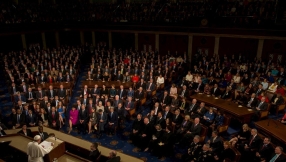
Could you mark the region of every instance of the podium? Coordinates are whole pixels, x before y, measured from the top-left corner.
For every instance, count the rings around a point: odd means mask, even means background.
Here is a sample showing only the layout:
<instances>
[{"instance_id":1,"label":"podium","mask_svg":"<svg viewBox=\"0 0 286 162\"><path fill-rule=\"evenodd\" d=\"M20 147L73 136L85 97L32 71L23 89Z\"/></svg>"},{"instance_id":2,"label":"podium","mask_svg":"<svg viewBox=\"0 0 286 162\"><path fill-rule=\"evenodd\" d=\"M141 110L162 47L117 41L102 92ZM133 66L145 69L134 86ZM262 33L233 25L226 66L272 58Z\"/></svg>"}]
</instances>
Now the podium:
<instances>
[{"instance_id":1,"label":"podium","mask_svg":"<svg viewBox=\"0 0 286 162\"><path fill-rule=\"evenodd\" d=\"M44 158L44 162L52 162L55 158L58 159L65 154L65 142L54 137L49 137L49 138L44 141L46 141L54 143L53 149L49 152L51 153L45 155Z\"/></svg>"}]
</instances>

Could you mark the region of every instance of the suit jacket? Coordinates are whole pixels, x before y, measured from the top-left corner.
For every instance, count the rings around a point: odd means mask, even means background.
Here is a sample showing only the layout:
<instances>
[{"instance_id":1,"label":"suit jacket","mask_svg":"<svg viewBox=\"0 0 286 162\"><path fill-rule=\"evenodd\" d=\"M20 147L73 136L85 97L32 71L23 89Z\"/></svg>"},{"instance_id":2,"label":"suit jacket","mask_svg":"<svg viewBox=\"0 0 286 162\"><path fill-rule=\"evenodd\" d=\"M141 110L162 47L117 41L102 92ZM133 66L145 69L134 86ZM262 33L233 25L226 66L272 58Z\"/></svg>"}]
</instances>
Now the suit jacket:
<instances>
[{"instance_id":1,"label":"suit jacket","mask_svg":"<svg viewBox=\"0 0 286 162\"><path fill-rule=\"evenodd\" d=\"M45 94L45 91L41 90L41 93L39 91L36 91L36 97L38 99L42 97L43 98L46 94ZM42 94L42 95L41 94Z\"/></svg>"},{"instance_id":2,"label":"suit jacket","mask_svg":"<svg viewBox=\"0 0 286 162\"><path fill-rule=\"evenodd\" d=\"M117 124L118 120L118 116L117 112L114 111L112 115L112 117L110 111L107 115L107 122L114 123L115 127Z\"/></svg>"},{"instance_id":3,"label":"suit jacket","mask_svg":"<svg viewBox=\"0 0 286 162\"><path fill-rule=\"evenodd\" d=\"M264 145L262 142L261 146L260 146L258 151L260 155L260 158L264 158L267 162L268 161L271 159L271 156L274 151L274 149L272 145L270 144Z\"/></svg>"},{"instance_id":4,"label":"suit jacket","mask_svg":"<svg viewBox=\"0 0 286 162\"><path fill-rule=\"evenodd\" d=\"M264 101L261 106L260 103L262 102L258 102L257 105L257 107L260 105L259 109L260 107L260 111L267 110L268 106L269 105L265 102Z\"/></svg>"},{"instance_id":5,"label":"suit jacket","mask_svg":"<svg viewBox=\"0 0 286 162\"><path fill-rule=\"evenodd\" d=\"M169 112L164 111L162 114L164 119L170 118L168 119L172 120L172 118L173 114L169 111Z\"/></svg>"},{"instance_id":6,"label":"suit jacket","mask_svg":"<svg viewBox=\"0 0 286 162\"><path fill-rule=\"evenodd\" d=\"M55 90L47 90L46 93L48 97L48 98L52 98L53 97L54 98L57 94L58 96L58 92Z\"/></svg>"},{"instance_id":7,"label":"suit jacket","mask_svg":"<svg viewBox=\"0 0 286 162\"><path fill-rule=\"evenodd\" d=\"M256 98L254 98L251 103L250 105L251 107L255 107L257 105L258 101L258 99ZM250 103L251 98L249 98L245 104L246 105L248 105L249 101Z\"/></svg>"},{"instance_id":8,"label":"suit jacket","mask_svg":"<svg viewBox=\"0 0 286 162\"><path fill-rule=\"evenodd\" d=\"M17 94L15 97L14 95L14 102L17 103L20 99L20 98ZM21 100L22 102L26 102L26 97L25 96L21 94L20 96L21 96Z\"/></svg>"},{"instance_id":9,"label":"suit jacket","mask_svg":"<svg viewBox=\"0 0 286 162\"><path fill-rule=\"evenodd\" d=\"M26 129L26 133L27 135L26 136L33 138L33 135L31 129ZM22 131L24 130L21 130L16 133L24 135L26 134Z\"/></svg>"},{"instance_id":10,"label":"suit jacket","mask_svg":"<svg viewBox=\"0 0 286 162\"><path fill-rule=\"evenodd\" d=\"M202 128L200 123L195 126L195 123L193 123L189 130L193 136L198 135L200 135L201 129Z\"/></svg>"},{"instance_id":11,"label":"suit jacket","mask_svg":"<svg viewBox=\"0 0 286 162\"><path fill-rule=\"evenodd\" d=\"M257 135L253 138L252 134L249 139L247 145L248 143L249 149L258 150L262 142L262 138L261 140L260 136Z\"/></svg>"},{"instance_id":12,"label":"suit jacket","mask_svg":"<svg viewBox=\"0 0 286 162\"><path fill-rule=\"evenodd\" d=\"M212 152L215 153L220 153L223 149L223 142L219 136L217 136L214 140L214 137L211 137L210 140L210 147L212 148Z\"/></svg>"},{"instance_id":13,"label":"suit jacket","mask_svg":"<svg viewBox=\"0 0 286 162\"><path fill-rule=\"evenodd\" d=\"M87 123L89 118L88 111L86 108L84 111L84 113L82 109L80 109L78 113L78 123L80 119L81 120L84 120L84 123Z\"/></svg>"},{"instance_id":14,"label":"suit jacket","mask_svg":"<svg viewBox=\"0 0 286 162\"><path fill-rule=\"evenodd\" d=\"M132 100L129 105L130 110L131 109L135 108L134 107L134 102ZM125 108L127 108L128 107L128 103L130 102L126 101L124 107Z\"/></svg>"},{"instance_id":15,"label":"suit jacket","mask_svg":"<svg viewBox=\"0 0 286 162\"><path fill-rule=\"evenodd\" d=\"M278 156L278 158L273 162L285 162L286 161L286 157L282 154ZM270 159L271 159L277 154L273 154Z\"/></svg>"},{"instance_id":16,"label":"suit jacket","mask_svg":"<svg viewBox=\"0 0 286 162\"><path fill-rule=\"evenodd\" d=\"M98 157L100 154L101 153L97 150L93 150L95 151L91 151L89 155L88 159L93 162L96 162Z\"/></svg>"},{"instance_id":17,"label":"suit jacket","mask_svg":"<svg viewBox=\"0 0 286 162\"><path fill-rule=\"evenodd\" d=\"M35 123L35 125L38 121L37 120L37 115L36 114L32 114L32 115L31 117L28 113L28 115L26 115L26 122L28 126L30 122L31 123Z\"/></svg>"},{"instance_id":18,"label":"suit jacket","mask_svg":"<svg viewBox=\"0 0 286 162\"><path fill-rule=\"evenodd\" d=\"M142 90L141 93L138 91L136 91L135 95L135 99L139 99L140 100L144 98L144 92Z\"/></svg>"},{"instance_id":19,"label":"suit jacket","mask_svg":"<svg viewBox=\"0 0 286 162\"><path fill-rule=\"evenodd\" d=\"M147 84L146 85L146 90L150 89L149 88L149 86L151 91L155 90L155 84L153 83L149 83Z\"/></svg>"},{"instance_id":20,"label":"suit jacket","mask_svg":"<svg viewBox=\"0 0 286 162\"><path fill-rule=\"evenodd\" d=\"M93 88L90 93L92 94L90 95L97 94L95 95L100 95L100 89L99 88L95 89Z\"/></svg>"},{"instance_id":21,"label":"suit jacket","mask_svg":"<svg viewBox=\"0 0 286 162\"><path fill-rule=\"evenodd\" d=\"M218 97L221 93L219 88L216 88L216 91L213 87L211 90L211 94L214 95L216 96L214 97Z\"/></svg>"},{"instance_id":22,"label":"suit jacket","mask_svg":"<svg viewBox=\"0 0 286 162\"><path fill-rule=\"evenodd\" d=\"M97 117L98 121L97 122L103 127L107 122L108 118L106 113L104 112L102 112L102 117L101 114L98 113L97 115L99 115ZM103 121L101 124L100 120L104 120Z\"/></svg>"},{"instance_id":23,"label":"suit jacket","mask_svg":"<svg viewBox=\"0 0 286 162\"><path fill-rule=\"evenodd\" d=\"M107 160L107 162L120 162L121 159L120 156L116 156L118 157L114 157L112 158Z\"/></svg>"},{"instance_id":24,"label":"suit jacket","mask_svg":"<svg viewBox=\"0 0 286 162\"><path fill-rule=\"evenodd\" d=\"M24 95L26 95L26 99L29 99L30 98L29 94L30 96L30 92L28 92ZM33 92L31 92L32 97L35 99L36 98L36 94Z\"/></svg>"},{"instance_id":25,"label":"suit jacket","mask_svg":"<svg viewBox=\"0 0 286 162\"><path fill-rule=\"evenodd\" d=\"M42 137L39 131L37 134L38 135L40 135L42 140L42 141L46 140L49 136L47 132L42 132L43 136Z\"/></svg>"},{"instance_id":26,"label":"suit jacket","mask_svg":"<svg viewBox=\"0 0 286 162\"><path fill-rule=\"evenodd\" d=\"M66 90L64 89L61 90L60 88L58 91L58 97L60 97L65 98L66 96Z\"/></svg>"},{"instance_id":27,"label":"suit jacket","mask_svg":"<svg viewBox=\"0 0 286 162\"><path fill-rule=\"evenodd\" d=\"M284 100L282 96L280 96L276 102L275 105L280 105L284 103ZM277 96L276 94L272 97L271 102L272 104L275 100Z\"/></svg>"},{"instance_id":28,"label":"suit jacket","mask_svg":"<svg viewBox=\"0 0 286 162\"><path fill-rule=\"evenodd\" d=\"M182 89L178 94L179 96L187 98L188 96L189 98L189 90L188 89L184 90Z\"/></svg>"},{"instance_id":29,"label":"suit jacket","mask_svg":"<svg viewBox=\"0 0 286 162\"><path fill-rule=\"evenodd\" d=\"M112 106L115 108L117 108L119 103L123 104L123 102L120 98L119 100L113 100Z\"/></svg>"},{"instance_id":30,"label":"suit jacket","mask_svg":"<svg viewBox=\"0 0 286 162\"><path fill-rule=\"evenodd\" d=\"M175 126L180 126L181 122L182 124L183 119L181 115L179 114L178 116L174 115L173 116L172 122L173 122L177 125Z\"/></svg>"},{"instance_id":31,"label":"suit jacket","mask_svg":"<svg viewBox=\"0 0 286 162\"><path fill-rule=\"evenodd\" d=\"M51 111L48 117L48 121L50 126L53 126L51 125L55 122L58 127L59 124L59 116L58 112L55 112L54 116L53 117L52 113Z\"/></svg>"},{"instance_id":32,"label":"suit jacket","mask_svg":"<svg viewBox=\"0 0 286 162\"><path fill-rule=\"evenodd\" d=\"M168 94L164 99L164 95L161 99L160 102L161 103L168 105L171 103L171 98Z\"/></svg>"},{"instance_id":33,"label":"suit jacket","mask_svg":"<svg viewBox=\"0 0 286 162\"><path fill-rule=\"evenodd\" d=\"M127 94L126 91L127 90L121 89L123 90L120 89L118 90L117 91L117 96L118 94L121 100L122 97L125 98Z\"/></svg>"},{"instance_id":34,"label":"suit jacket","mask_svg":"<svg viewBox=\"0 0 286 162\"><path fill-rule=\"evenodd\" d=\"M191 112L196 112L196 111L198 107L198 105L197 104L193 105L192 102L189 106L189 108L188 106L186 110L185 108L185 113L187 114L191 114Z\"/></svg>"},{"instance_id":35,"label":"suit jacket","mask_svg":"<svg viewBox=\"0 0 286 162\"><path fill-rule=\"evenodd\" d=\"M25 115L24 114L20 114L19 124L24 124L26 122L25 119ZM14 115L13 114L12 123L14 125L16 125L18 122L18 114Z\"/></svg>"},{"instance_id":36,"label":"suit jacket","mask_svg":"<svg viewBox=\"0 0 286 162\"><path fill-rule=\"evenodd\" d=\"M160 124L162 129L165 129L166 127L166 122L164 118L162 117L161 119L157 118L157 121L156 119L155 125Z\"/></svg>"}]
</instances>

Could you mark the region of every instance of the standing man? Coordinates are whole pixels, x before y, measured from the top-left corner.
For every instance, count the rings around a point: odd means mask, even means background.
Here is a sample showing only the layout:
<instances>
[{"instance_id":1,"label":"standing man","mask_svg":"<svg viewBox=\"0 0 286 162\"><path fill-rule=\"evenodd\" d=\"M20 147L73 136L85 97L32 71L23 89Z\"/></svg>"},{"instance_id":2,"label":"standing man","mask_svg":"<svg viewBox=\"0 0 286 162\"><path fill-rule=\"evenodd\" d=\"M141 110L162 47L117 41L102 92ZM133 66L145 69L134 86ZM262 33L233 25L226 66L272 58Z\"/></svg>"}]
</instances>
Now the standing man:
<instances>
[{"instance_id":1,"label":"standing man","mask_svg":"<svg viewBox=\"0 0 286 162\"><path fill-rule=\"evenodd\" d=\"M43 157L51 151L53 147L53 143L52 142L51 147L45 148L43 146L39 145L41 143L41 139L40 135L36 135L33 142L29 142L27 148L28 162L43 162Z\"/></svg>"}]
</instances>

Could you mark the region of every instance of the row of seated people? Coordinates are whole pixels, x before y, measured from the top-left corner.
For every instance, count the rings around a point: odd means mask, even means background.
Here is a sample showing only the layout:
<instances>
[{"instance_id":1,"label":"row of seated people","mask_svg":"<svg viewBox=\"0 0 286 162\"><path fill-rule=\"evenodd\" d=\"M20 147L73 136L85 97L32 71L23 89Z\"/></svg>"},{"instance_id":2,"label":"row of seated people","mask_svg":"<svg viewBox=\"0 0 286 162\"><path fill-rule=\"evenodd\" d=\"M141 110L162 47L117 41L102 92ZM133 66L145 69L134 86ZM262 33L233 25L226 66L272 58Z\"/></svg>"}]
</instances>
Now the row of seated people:
<instances>
[{"instance_id":1,"label":"row of seated people","mask_svg":"<svg viewBox=\"0 0 286 162\"><path fill-rule=\"evenodd\" d=\"M34 90L30 87L26 87L28 88L22 92L20 91L18 91L15 93L14 100L15 103L18 103L18 101L22 101L24 103L30 103L34 100L42 101L45 100L54 101L55 99L63 101L69 96L70 96L69 91L62 85L64 84L60 84L59 89L54 89L53 84L49 85L49 89L47 90L43 90L41 86L38 86L36 91L32 91ZM13 86L12 89L14 89ZM24 90L24 87L23 88Z\"/></svg>"},{"instance_id":2,"label":"row of seated people","mask_svg":"<svg viewBox=\"0 0 286 162\"><path fill-rule=\"evenodd\" d=\"M65 123L66 117L66 106L64 106L62 101L56 99L53 101L49 101L46 96L44 101L37 102L36 100L32 102L34 103L28 104L22 104L19 100L18 105L13 108L11 113L9 122L7 124L8 128L18 128L22 126L24 124L30 127L35 126L41 124L45 126L49 126L53 128L58 129L62 127Z\"/></svg>"},{"instance_id":3,"label":"row of seated people","mask_svg":"<svg viewBox=\"0 0 286 162\"><path fill-rule=\"evenodd\" d=\"M79 58L83 52L81 47L75 48L67 46L56 49L51 49L43 50L37 46L26 51L12 52L4 56L3 63L2 65L5 70L5 78L9 87L11 87L9 91L11 95L14 94L18 91L27 92L27 87L42 83L68 82L70 82L74 80L76 76L78 65L79 67Z\"/></svg>"}]
</instances>

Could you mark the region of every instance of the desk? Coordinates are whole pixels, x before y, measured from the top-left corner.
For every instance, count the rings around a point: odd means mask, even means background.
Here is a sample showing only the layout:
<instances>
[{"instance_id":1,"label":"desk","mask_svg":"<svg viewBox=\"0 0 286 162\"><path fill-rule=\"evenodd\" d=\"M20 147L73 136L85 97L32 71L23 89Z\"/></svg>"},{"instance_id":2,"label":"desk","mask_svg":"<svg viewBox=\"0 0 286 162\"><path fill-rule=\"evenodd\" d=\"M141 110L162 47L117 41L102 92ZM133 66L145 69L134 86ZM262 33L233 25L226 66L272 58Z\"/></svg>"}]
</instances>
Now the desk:
<instances>
[{"instance_id":1,"label":"desk","mask_svg":"<svg viewBox=\"0 0 286 162\"><path fill-rule=\"evenodd\" d=\"M10 141L11 141L9 145L14 148L22 152L26 153L27 151L27 147L28 143L33 141L33 140L20 135L14 135L16 136L11 135L13 136L4 136L0 137L0 142L5 141L5 142Z\"/></svg>"},{"instance_id":2,"label":"desk","mask_svg":"<svg viewBox=\"0 0 286 162\"><path fill-rule=\"evenodd\" d=\"M57 138L67 143L68 143L72 144L76 146L80 149L82 149L86 151L89 151L90 149L91 142L78 138L71 135L66 134L56 130L46 127L44 127L44 132L47 132L48 134L53 133L55 134ZM117 155L121 157L121 162L131 162L129 161L136 162L144 162L144 160L128 155L123 153L117 152ZM98 148L103 156L108 157L111 150L111 149L102 146L98 146ZM5 133L8 135L17 133L20 129L14 129L10 130L5 130ZM30 128L32 132L36 132L38 131L38 127L32 127ZM27 145L25 145L24 148L26 150ZM1 138L0 136L0 142L1 140L2 136ZM19 141L21 140L16 140ZM27 143L28 145L28 142Z\"/></svg>"},{"instance_id":3,"label":"desk","mask_svg":"<svg viewBox=\"0 0 286 162\"><path fill-rule=\"evenodd\" d=\"M78 159L72 156L65 154L63 155L59 158L58 157L58 162L82 162L82 160L80 159Z\"/></svg>"},{"instance_id":4,"label":"desk","mask_svg":"<svg viewBox=\"0 0 286 162\"><path fill-rule=\"evenodd\" d=\"M237 119L243 123L247 123L250 122L250 119L254 112L252 111L248 111L247 107L241 106L243 107L238 107L238 105L229 101L228 101L221 99L216 99L212 96L208 97L207 95L201 94L195 94L189 97L193 98L191 99L196 99L200 102L204 102L205 104L219 109L224 111L224 113L228 114Z\"/></svg>"},{"instance_id":5,"label":"desk","mask_svg":"<svg viewBox=\"0 0 286 162\"><path fill-rule=\"evenodd\" d=\"M94 88L94 85L97 84L99 88L102 88L103 84L104 86L105 84L106 88L111 88L111 85L114 84L115 86L115 88L119 88L121 84L122 85L124 86L124 89L128 89L129 87L133 85L133 83L131 82L125 82L125 83L118 81L109 81L105 82L99 81L83 81L82 85L85 86L83 85L87 85L89 89L90 88Z\"/></svg>"},{"instance_id":6,"label":"desk","mask_svg":"<svg viewBox=\"0 0 286 162\"><path fill-rule=\"evenodd\" d=\"M256 126L260 133L266 136L269 136L273 138L278 141L273 142L274 143L276 142L277 144L281 143L285 144L286 142L286 125L283 124L278 121L271 119L266 119L268 120L263 120L256 122L255 123ZM273 139L271 140L273 141Z\"/></svg>"}]
</instances>

